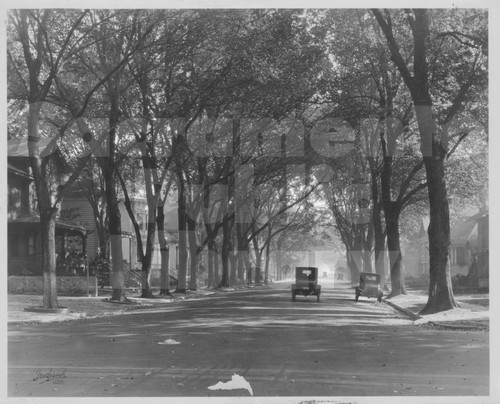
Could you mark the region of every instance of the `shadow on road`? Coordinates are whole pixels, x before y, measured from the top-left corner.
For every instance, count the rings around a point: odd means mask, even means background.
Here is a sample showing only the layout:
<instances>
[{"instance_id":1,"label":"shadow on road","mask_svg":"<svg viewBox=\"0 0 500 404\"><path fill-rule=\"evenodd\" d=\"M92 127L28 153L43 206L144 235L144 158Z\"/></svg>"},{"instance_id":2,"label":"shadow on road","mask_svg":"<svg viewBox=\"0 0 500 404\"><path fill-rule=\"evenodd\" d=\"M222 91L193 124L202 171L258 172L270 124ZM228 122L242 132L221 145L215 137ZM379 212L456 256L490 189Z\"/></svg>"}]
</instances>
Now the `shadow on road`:
<instances>
[{"instance_id":1,"label":"shadow on road","mask_svg":"<svg viewBox=\"0 0 500 404\"><path fill-rule=\"evenodd\" d=\"M415 395L456 395L488 394L488 335L478 333L463 334L414 327L406 318L397 318L391 309L373 299L354 302L352 289L325 287L318 304L314 298L291 301L291 290L282 287L231 293L189 301L162 308L112 318L79 320L64 324L21 325L9 328L9 395L24 396L31 394L48 396L59 395L86 396L88 391L95 391L96 396L216 396L218 391L209 391L208 387L237 373L251 383L255 396L309 396L390 395L398 394ZM67 369L65 385L56 392L32 385L33 371L37 369Z\"/></svg>"}]
</instances>

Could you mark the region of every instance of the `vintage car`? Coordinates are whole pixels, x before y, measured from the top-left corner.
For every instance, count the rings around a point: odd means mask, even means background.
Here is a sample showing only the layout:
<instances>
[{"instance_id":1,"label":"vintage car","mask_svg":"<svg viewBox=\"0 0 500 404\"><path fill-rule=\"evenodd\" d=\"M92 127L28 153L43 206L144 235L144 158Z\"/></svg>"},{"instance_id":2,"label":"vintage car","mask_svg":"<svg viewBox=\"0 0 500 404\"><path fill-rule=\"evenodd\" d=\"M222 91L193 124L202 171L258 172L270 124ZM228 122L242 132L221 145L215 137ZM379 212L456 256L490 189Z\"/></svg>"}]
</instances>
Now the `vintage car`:
<instances>
[{"instance_id":1,"label":"vintage car","mask_svg":"<svg viewBox=\"0 0 500 404\"><path fill-rule=\"evenodd\" d=\"M320 299L321 289L321 285L317 285L318 275L318 268L314 267L296 267L296 279L295 283L291 285L292 297L292 301L296 301L296 295L301 295L305 296L314 295L317 297L317 303Z\"/></svg>"},{"instance_id":2,"label":"vintage car","mask_svg":"<svg viewBox=\"0 0 500 404\"><path fill-rule=\"evenodd\" d=\"M380 303L383 295L381 288L380 283L381 278L379 274L363 272L361 272L358 286L356 286L355 291L355 301L357 302L360 295L371 298L372 297L377 299Z\"/></svg>"}]
</instances>

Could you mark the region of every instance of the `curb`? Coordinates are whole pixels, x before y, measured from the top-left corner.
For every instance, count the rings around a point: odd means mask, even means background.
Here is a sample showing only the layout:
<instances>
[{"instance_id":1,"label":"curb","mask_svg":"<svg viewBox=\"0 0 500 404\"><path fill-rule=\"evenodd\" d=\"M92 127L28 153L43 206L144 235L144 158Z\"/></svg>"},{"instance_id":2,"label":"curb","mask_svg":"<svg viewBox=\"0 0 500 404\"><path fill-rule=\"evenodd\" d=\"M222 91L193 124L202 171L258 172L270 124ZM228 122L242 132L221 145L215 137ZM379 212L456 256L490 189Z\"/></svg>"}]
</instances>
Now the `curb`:
<instances>
[{"instance_id":1,"label":"curb","mask_svg":"<svg viewBox=\"0 0 500 404\"><path fill-rule=\"evenodd\" d=\"M469 325L461 324L463 325L457 324L448 324L429 321L429 323L435 326L436 326L448 329L459 330L479 330L477 329L483 330L487 330L488 328L481 325Z\"/></svg>"},{"instance_id":2,"label":"curb","mask_svg":"<svg viewBox=\"0 0 500 404\"><path fill-rule=\"evenodd\" d=\"M403 313L410 317L412 321L413 321L423 318L417 314L413 313L413 312L402 307L396 304L385 299L382 299L382 301L390 306Z\"/></svg>"},{"instance_id":3,"label":"curb","mask_svg":"<svg viewBox=\"0 0 500 404\"><path fill-rule=\"evenodd\" d=\"M66 307L59 306L58 308L45 308L42 306L32 306L28 307L25 307L24 310L26 312L42 313L51 314L68 314L70 310Z\"/></svg>"},{"instance_id":4,"label":"curb","mask_svg":"<svg viewBox=\"0 0 500 404\"><path fill-rule=\"evenodd\" d=\"M431 321L428 321L428 325L429 324L443 328L456 330L460 329L471 330L483 329L487 329L486 327L479 325L454 324L449 324ZM387 299L382 299L382 301L397 310L407 315L413 321L423 318L423 317L392 302L385 300Z\"/></svg>"}]
</instances>

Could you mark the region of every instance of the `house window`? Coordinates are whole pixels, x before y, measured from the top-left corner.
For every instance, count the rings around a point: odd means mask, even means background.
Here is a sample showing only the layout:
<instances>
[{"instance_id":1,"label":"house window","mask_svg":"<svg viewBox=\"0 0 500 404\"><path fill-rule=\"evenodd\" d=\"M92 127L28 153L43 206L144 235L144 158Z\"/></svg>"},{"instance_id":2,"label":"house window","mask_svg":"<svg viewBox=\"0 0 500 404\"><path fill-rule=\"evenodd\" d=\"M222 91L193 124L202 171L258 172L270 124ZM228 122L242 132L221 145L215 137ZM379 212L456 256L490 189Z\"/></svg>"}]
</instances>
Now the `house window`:
<instances>
[{"instance_id":1,"label":"house window","mask_svg":"<svg viewBox=\"0 0 500 404\"><path fill-rule=\"evenodd\" d=\"M140 248L138 244L136 246L136 261L139 263L141 263L141 261Z\"/></svg>"},{"instance_id":2,"label":"house window","mask_svg":"<svg viewBox=\"0 0 500 404\"><path fill-rule=\"evenodd\" d=\"M457 247L456 250L456 264L459 265L466 265L466 261L465 252L466 252L464 247Z\"/></svg>"},{"instance_id":3,"label":"house window","mask_svg":"<svg viewBox=\"0 0 500 404\"><path fill-rule=\"evenodd\" d=\"M9 252L10 256L14 257L18 257L19 255L19 236L12 236L9 240Z\"/></svg>"},{"instance_id":4,"label":"house window","mask_svg":"<svg viewBox=\"0 0 500 404\"><path fill-rule=\"evenodd\" d=\"M55 248L56 254L59 254L63 252L64 243L63 236L61 235L57 235L55 239Z\"/></svg>"},{"instance_id":5,"label":"house window","mask_svg":"<svg viewBox=\"0 0 500 404\"><path fill-rule=\"evenodd\" d=\"M11 187L10 186L8 193L8 211L11 218L15 218L20 214L22 210L21 203L21 190L17 188Z\"/></svg>"},{"instance_id":6,"label":"house window","mask_svg":"<svg viewBox=\"0 0 500 404\"><path fill-rule=\"evenodd\" d=\"M36 249L36 236L34 235L30 236L28 236L28 256L32 256L35 255Z\"/></svg>"},{"instance_id":7,"label":"house window","mask_svg":"<svg viewBox=\"0 0 500 404\"><path fill-rule=\"evenodd\" d=\"M141 213L137 213L136 216L136 220L140 230L143 230L144 228L143 215Z\"/></svg>"}]
</instances>

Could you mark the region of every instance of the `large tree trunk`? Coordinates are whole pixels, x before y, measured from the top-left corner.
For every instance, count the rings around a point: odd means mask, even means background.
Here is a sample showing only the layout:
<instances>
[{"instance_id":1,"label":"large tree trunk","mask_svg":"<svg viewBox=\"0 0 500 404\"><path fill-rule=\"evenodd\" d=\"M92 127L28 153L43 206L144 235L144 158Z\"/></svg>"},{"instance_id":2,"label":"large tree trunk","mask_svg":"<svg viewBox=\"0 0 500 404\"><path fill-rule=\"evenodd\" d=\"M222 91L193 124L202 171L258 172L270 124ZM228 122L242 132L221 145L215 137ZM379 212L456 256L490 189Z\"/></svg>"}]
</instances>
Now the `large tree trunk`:
<instances>
[{"instance_id":1,"label":"large tree trunk","mask_svg":"<svg viewBox=\"0 0 500 404\"><path fill-rule=\"evenodd\" d=\"M55 244L55 223L56 213L53 209L48 209L45 215L41 215L41 231L42 251L43 257L42 261L43 273L43 307L53 309L58 308L57 295L56 261Z\"/></svg>"},{"instance_id":2,"label":"large tree trunk","mask_svg":"<svg viewBox=\"0 0 500 404\"><path fill-rule=\"evenodd\" d=\"M372 259L373 235L374 234L373 229L373 223L368 223L360 228L363 239L363 272L367 272L369 273L373 272Z\"/></svg>"},{"instance_id":3,"label":"large tree trunk","mask_svg":"<svg viewBox=\"0 0 500 404\"><path fill-rule=\"evenodd\" d=\"M155 221L148 223L147 228L146 246L146 250L142 261L141 270L141 279L142 289L141 298L152 298L154 297L151 291L150 283L151 271L151 267L152 257L154 249L153 240L155 232Z\"/></svg>"},{"instance_id":4,"label":"large tree trunk","mask_svg":"<svg viewBox=\"0 0 500 404\"><path fill-rule=\"evenodd\" d=\"M207 284L208 288L212 288L216 286L214 272L215 251L214 250L215 247L213 242L209 242L208 246L207 257L208 274L207 275Z\"/></svg>"},{"instance_id":5,"label":"large tree trunk","mask_svg":"<svg viewBox=\"0 0 500 404\"><path fill-rule=\"evenodd\" d=\"M363 253L363 272L367 272L369 273L373 272L371 255L372 255L370 250L364 250Z\"/></svg>"},{"instance_id":6,"label":"large tree trunk","mask_svg":"<svg viewBox=\"0 0 500 404\"><path fill-rule=\"evenodd\" d=\"M443 161L435 159L431 157L424 157L427 176L430 207L430 221L428 229L429 247L429 255L430 259L429 264L430 277L428 301L425 307L421 310L420 314L430 314L451 309L457 307L452 291L451 276L450 269L448 265L448 254L450 243L449 209L445 182Z\"/></svg>"},{"instance_id":7,"label":"large tree trunk","mask_svg":"<svg viewBox=\"0 0 500 404\"><path fill-rule=\"evenodd\" d=\"M161 261L160 266L160 290L159 295L162 296L169 295L170 280L169 267L170 252L169 249L168 241L165 234L164 223L165 219L164 212L164 206L157 206L157 216L156 220L157 224L159 247L160 249L160 257Z\"/></svg>"},{"instance_id":8,"label":"large tree trunk","mask_svg":"<svg viewBox=\"0 0 500 404\"><path fill-rule=\"evenodd\" d=\"M262 259L262 255L259 247L258 242L257 236L254 235L252 238L253 246L255 257L255 266L254 283L257 284L261 282L261 276L260 278L261 271Z\"/></svg>"},{"instance_id":9,"label":"large tree trunk","mask_svg":"<svg viewBox=\"0 0 500 404\"><path fill-rule=\"evenodd\" d=\"M199 259L198 250L198 245L196 237L196 221L189 217L189 214L187 218L188 231L188 235L190 256L190 275L189 290L197 290L198 286L197 278L198 272Z\"/></svg>"},{"instance_id":10,"label":"large tree trunk","mask_svg":"<svg viewBox=\"0 0 500 404\"><path fill-rule=\"evenodd\" d=\"M230 270L230 285L233 286L237 284L237 263L238 257L237 252L235 253L231 248L229 256Z\"/></svg>"},{"instance_id":11,"label":"large tree trunk","mask_svg":"<svg viewBox=\"0 0 500 404\"><path fill-rule=\"evenodd\" d=\"M237 273L237 278L239 282L244 282L245 278L245 258L244 256L246 252L244 251L238 250L237 253L236 261Z\"/></svg>"},{"instance_id":12,"label":"large tree trunk","mask_svg":"<svg viewBox=\"0 0 500 404\"><path fill-rule=\"evenodd\" d=\"M389 253L391 285L391 292L389 297L393 297L402 294L406 294L406 290L403 275L401 269L402 255L400 245L399 222L400 208L393 203L392 202L393 209L386 209L385 217L387 233L387 241Z\"/></svg>"},{"instance_id":13,"label":"large tree trunk","mask_svg":"<svg viewBox=\"0 0 500 404\"><path fill-rule=\"evenodd\" d=\"M450 231L449 208L444 165L445 151L435 133L436 128L433 117L430 96L426 94L428 98L421 97L426 105L420 105L416 103L416 114L421 140L421 147L426 173L430 211L430 220L428 229L429 249L429 267L430 277L428 301L420 314L430 314L451 309L457 307L453 294L450 269L448 265L448 258L450 242Z\"/></svg>"},{"instance_id":14,"label":"large tree trunk","mask_svg":"<svg viewBox=\"0 0 500 404\"><path fill-rule=\"evenodd\" d=\"M230 240L229 247L229 251L230 251L229 255L230 269L230 285L232 286L237 285L237 274L238 256L238 252L235 248L236 245L237 247L237 238L233 231L232 232L232 227L231 225L231 230L232 236Z\"/></svg>"},{"instance_id":15,"label":"large tree trunk","mask_svg":"<svg viewBox=\"0 0 500 404\"><path fill-rule=\"evenodd\" d=\"M220 271L219 273L220 265L220 256L217 249L215 249L211 251L213 251L214 263L214 279L215 285L219 285L221 279L220 278Z\"/></svg>"},{"instance_id":16,"label":"large tree trunk","mask_svg":"<svg viewBox=\"0 0 500 404\"><path fill-rule=\"evenodd\" d=\"M187 245L186 222L187 218L186 211L186 202L184 186L182 177L182 173L178 172L179 185L178 196L178 217L179 239L179 259L178 280L176 292L181 293L186 293L187 260Z\"/></svg>"},{"instance_id":17,"label":"large tree trunk","mask_svg":"<svg viewBox=\"0 0 500 404\"><path fill-rule=\"evenodd\" d=\"M250 254L248 250L244 256L245 263L245 267L247 272L247 282L249 285L252 281L252 272L251 267Z\"/></svg>"},{"instance_id":18,"label":"large tree trunk","mask_svg":"<svg viewBox=\"0 0 500 404\"><path fill-rule=\"evenodd\" d=\"M112 295L111 300L116 301L126 301L125 276L124 277L121 225L121 216L118 204L118 199L116 187L117 175L116 176L117 164L115 159L116 153L116 147L117 129L119 124L120 110L118 103L119 101L119 91L110 87L108 93L110 100L109 125L109 135L107 156L98 158L104 178L108 222L110 238L112 262L111 271L111 279Z\"/></svg>"},{"instance_id":19,"label":"large tree trunk","mask_svg":"<svg viewBox=\"0 0 500 404\"><path fill-rule=\"evenodd\" d=\"M351 284L356 284L358 281L360 272L358 268L359 263L357 263L350 249L346 248L346 261L348 268L350 272L351 282Z\"/></svg>"},{"instance_id":20,"label":"large tree trunk","mask_svg":"<svg viewBox=\"0 0 500 404\"><path fill-rule=\"evenodd\" d=\"M267 241L266 239L265 253L264 274L264 279L260 281L263 281L266 285L268 282L269 276L269 272L270 252L271 241L272 233L272 229L270 225L268 228Z\"/></svg>"},{"instance_id":21,"label":"large tree trunk","mask_svg":"<svg viewBox=\"0 0 500 404\"><path fill-rule=\"evenodd\" d=\"M268 283L269 275L269 271L270 253L270 243L269 243L266 245L265 254L266 259L265 257L264 272L264 277L263 281L266 285Z\"/></svg>"},{"instance_id":22,"label":"large tree trunk","mask_svg":"<svg viewBox=\"0 0 500 404\"><path fill-rule=\"evenodd\" d=\"M238 280L243 281L245 280L246 268L245 262L245 257L248 253L249 248L248 241L244 233L243 223L236 223L236 232L238 252L237 261L237 276Z\"/></svg>"},{"instance_id":23,"label":"large tree trunk","mask_svg":"<svg viewBox=\"0 0 500 404\"><path fill-rule=\"evenodd\" d=\"M141 265L141 298L152 298L154 297L151 291L150 285L151 267L151 260L150 258L148 259L146 255Z\"/></svg>"},{"instance_id":24,"label":"large tree trunk","mask_svg":"<svg viewBox=\"0 0 500 404\"><path fill-rule=\"evenodd\" d=\"M141 297L144 298L154 298L150 285L151 271L152 259L154 251L154 239L156 231L156 224L155 220L156 208L156 198L148 194L148 211L150 212L147 223L146 236L146 245L145 252L142 258L141 267L141 290L142 288Z\"/></svg>"},{"instance_id":25,"label":"large tree trunk","mask_svg":"<svg viewBox=\"0 0 500 404\"><path fill-rule=\"evenodd\" d=\"M276 280L280 280L283 279L282 268L281 251L278 243L278 247L276 253Z\"/></svg>"},{"instance_id":26,"label":"large tree trunk","mask_svg":"<svg viewBox=\"0 0 500 404\"><path fill-rule=\"evenodd\" d=\"M103 226L101 230L97 229L99 241L99 255L103 258L109 261L110 259L109 238L108 229Z\"/></svg>"},{"instance_id":27,"label":"large tree trunk","mask_svg":"<svg viewBox=\"0 0 500 404\"><path fill-rule=\"evenodd\" d=\"M388 16L384 17L379 10L372 10L386 37L391 55L391 59L396 65L410 91L415 110L420 137L421 149L426 170L430 211L430 221L428 230L430 262L430 279L428 300L426 306L422 309L421 314L430 314L457 307L452 291L450 271L448 264L448 251L450 243L449 209L444 171L444 161L446 153L436 133L437 129L432 112L432 99L429 91L428 56L427 44L429 36L429 18L427 9L413 9L414 17L411 21L413 38L413 75L409 70L405 60L402 56L392 30L392 25Z\"/></svg>"},{"instance_id":28,"label":"large tree trunk","mask_svg":"<svg viewBox=\"0 0 500 404\"><path fill-rule=\"evenodd\" d=\"M390 267L391 289L389 297L393 297L402 294L406 294L404 282L404 278L402 277L401 266L402 257L400 245L399 220L402 207L400 203L391 200L391 186L393 169L392 166L393 163L392 150L387 150L387 144L383 138L382 145L384 152L384 159L381 180L384 214L386 226L387 240Z\"/></svg>"},{"instance_id":29,"label":"large tree trunk","mask_svg":"<svg viewBox=\"0 0 500 404\"><path fill-rule=\"evenodd\" d=\"M118 204L115 186L115 177L112 169L106 167L103 171L106 185L107 213L108 217L112 260L111 271L111 279L112 295L111 300L116 301L126 301L124 272L123 267L123 256L121 234L121 217Z\"/></svg>"},{"instance_id":30,"label":"large tree trunk","mask_svg":"<svg viewBox=\"0 0 500 404\"><path fill-rule=\"evenodd\" d=\"M382 204L380 200L380 196L377 181L377 175L372 171L372 195L374 204L373 209L373 217L374 245L375 270L380 276L383 284L385 280L385 238L383 229L381 214Z\"/></svg>"},{"instance_id":31,"label":"large tree trunk","mask_svg":"<svg viewBox=\"0 0 500 404\"><path fill-rule=\"evenodd\" d=\"M262 281L261 277L262 267L262 255L260 251L255 251L255 274L254 276L255 280L255 284L260 284Z\"/></svg>"},{"instance_id":32,"label":"large tree trunk","mask_svg":"<svg viewBox=\"0 0 500 404\"><path fill-rule=\"evenodd\" d=\"M40 220L40 226L42 249L43 292L43 307L53 309L58 308L57 295L55 239L55 221L57 210L51 207L51 198L49 192L49 187L46 176L43 175L42 168L42 164L38 142L40 137L39 128L40 111L42 104L38 102L29 103L28 120L28 147L30 164L35 182Z\"/></svg>"},{"instance_id":33,"label":"large tree trunk","mask_svg":"<svg viewBox=\"0 0 500 404\"><path fill-rule=\"evenodd\" d=\"M215 240L212 239L208 241L208 253L207 251L208 257L208 287L211 288L215 287L219 284L216 279L216 256L217 254L216 249L216 245Z\"/></svg>"},{"instance_id":34,"label":"large tree trunk","mask_svg":"<svg viewBox=\"0 0 500 404\"><path fill-rule=\"evenodd\" d=\"M229 287L229 264L230 242L230 236L231 238L229 220L227 213L223 219L223 230L222 253L222 278L219 284L219 287Z\"/></svg>"}]
</instances>

